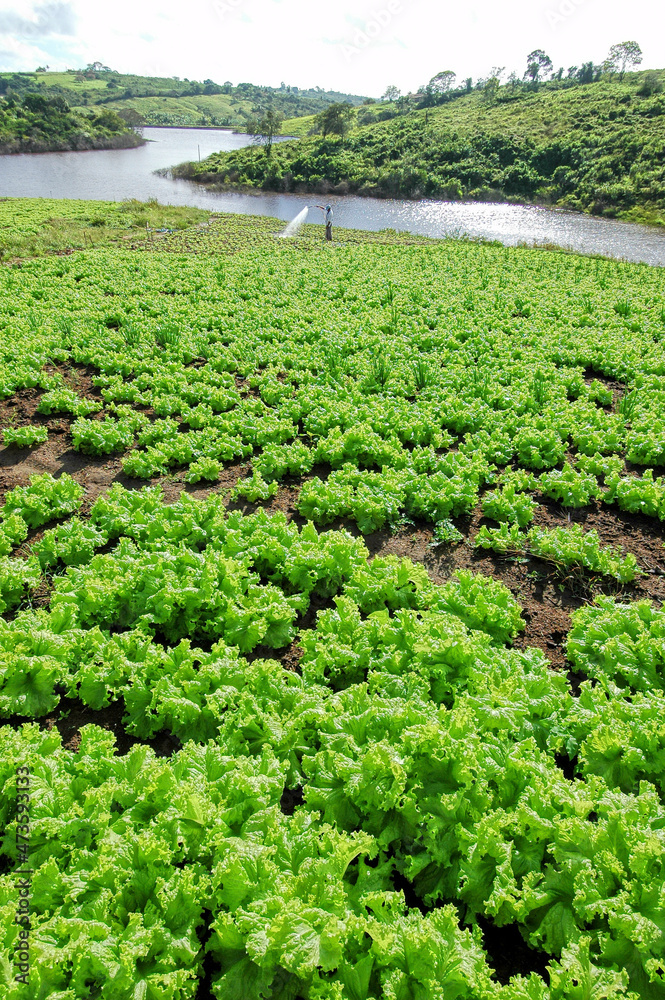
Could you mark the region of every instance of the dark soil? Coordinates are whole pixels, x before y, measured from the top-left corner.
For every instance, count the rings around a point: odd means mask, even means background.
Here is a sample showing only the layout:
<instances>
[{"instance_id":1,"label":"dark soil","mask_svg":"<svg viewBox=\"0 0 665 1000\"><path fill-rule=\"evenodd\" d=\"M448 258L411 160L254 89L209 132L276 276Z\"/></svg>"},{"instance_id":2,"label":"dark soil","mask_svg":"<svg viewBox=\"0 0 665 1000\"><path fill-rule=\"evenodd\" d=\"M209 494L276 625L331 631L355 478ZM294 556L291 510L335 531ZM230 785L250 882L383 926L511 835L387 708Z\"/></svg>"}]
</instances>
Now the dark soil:
<instances>
[{"instance_id":1,"label":"dark soil","mask_svg":"<svg viewBox=\"0 0 665 1000\"><path fill-rule=\"evenodd\" d=\"M483 941L489 964L493 967L496 978L500 984L507 985L512 977L519 974L527 977L534 972L549 983L547 967L551 957L543 952L537 952L530 948L524 940L516 925L496 926L493 922L478 916L477 921L483 933Z\"/></svg>"},{"instance_id":2,"label":"dark soil","mask_svg":"<svg viewBox=\"0 0 665 1000\"><path fill-rule=\"evenodd\" d=\"M154 739L144 740L136 738L128 734L122 721L125 709L122 699L103 709L96 710L84 705L79 700L62 697L57 711L39 719L34 719L16 715L4 720L4 724L16 729L25 723L36 723L44 730L57 729L62 739L63 746L74 752L78 751L81 741L80 731L85 725L92 724L113 733L119 756L125 756L136 745L150 746L158 757L171 757L181 746L180 741L168 732L159 733Z\"/></svg>"},{"instance_id":3,"label":"dark soil","mask_svg":"<svg viewBox=\"0 0 665 1000\"><path fill-rule=\"evenodd\" d=\"M628 514L594 501L581 510L570 510L540 495L533 524L549 528L576 522L596 531L604 543L634 554L646 574L631 585L622 588L617 583L573 576L563 579L555 567L534 557L511 558L472 548L473 539L484 520L480 503L470 515L455 520L466 541L456 545L438 545L433 542L433 526L425 523L403 525L397 531L383 530L363 537L371 558L392 554L422 564L436 584L449 580L461 568L502 581L522 607L525 627L514 643L517 648L538 647L555 669L567 671L574 693L579 681L566 663L565 644L573 612L601 592L623 594L628 599L646 598L661 604L665 596L665 525L654 518ZM49 427L49 440L43 444L29 449L0 448L0 504L9 488L27 484L31 475L48 472L56 476L66 472L86 488L81 514L87 514L95 500L117 481L129 490L159 484L166 503L174 503L184 491L200 499L218 493L229 498L228 509L251 513L261 507L270 513L280 512L300 525L305 523L296 508L303 479L287 477L274 498L260 505L241 500L230 502L230 494L237 482L251 471L249 461L229 463L215 483L186 484L186 469L147 480L128 477L122 471L121 456L90 457L71 448L71 415L44 416L36 413L42 390L24 388L0 403L0 427L32 423ZM124 753L139 741L125 735L121 702L99 713L66 699L61 705L68 718L52 715L41 724L59 728L67 745L75 748L79 727L91 721L117 734L119 752ZM74 364L57 368L67 385L83 397L99 399L94 367ZM296 640L285 651L260 647L247 659L278 658L286 669L299 673L303 649ZM314 627L318 611L333 604L313 599L310 610L297 621L299 629ZM596 372L586 372L587 381L598 379L612 388L614 405L625 386ZM31 600L36 607L48 607L51 587L47 577ZM344 528L356 537L360 534L355 523L341 521L330 524L329 529ZM25 556L29 545L40 537L44 529L33 533L16 554ZM167 742L155 740L156 753L172 752ZM326 480L331 470L316 467L310 474Z\"/></svg>"}]
</instances>

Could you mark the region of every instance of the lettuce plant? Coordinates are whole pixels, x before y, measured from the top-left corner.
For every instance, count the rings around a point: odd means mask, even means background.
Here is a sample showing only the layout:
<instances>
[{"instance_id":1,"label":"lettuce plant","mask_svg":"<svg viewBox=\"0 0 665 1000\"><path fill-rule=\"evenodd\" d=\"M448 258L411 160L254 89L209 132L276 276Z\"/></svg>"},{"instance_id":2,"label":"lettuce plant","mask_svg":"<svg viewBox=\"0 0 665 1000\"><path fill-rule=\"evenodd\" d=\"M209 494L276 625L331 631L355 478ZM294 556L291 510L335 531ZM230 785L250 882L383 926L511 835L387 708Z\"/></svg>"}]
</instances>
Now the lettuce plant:
<instances>
[{"instance_id":1,"label":"lettuce plant","mask_svg":"<svg viewBox=\"0 0 665 1000\"><path fill-rule=\"evenodd\" d=\"M25 560L3 556L0 559L0 614L20 603L27 592L37 589L41 581L41 574L38 562L33 556Z\"/></svg>"},{"instance_id":2,"label":"lettuce plant","mask_svg":"<svg viewBox=\"0 0 665 1000\"><path fill-rule=\"evenodd\" d=\"M48 438L48 430L45 426L27 425L19 427L12 427L3 429L3 443L7 446L12 446L20 448L24 448L32 446L39 443L44 443Z\"/></svg>"},{"instance_id":3,"label":"lettuce plant","mask_svg":"<svg viewBox=\"0 0 665 1000\"><path fill-rule=\"evenodd\" d=\"M25 487L17 486L6 494L4 504L1 511L4 522L13 514L18 514L29 528L37 528L49 521L71 513L78 508L85 492L83 487L65 473L56 479L49 472L30 477L30 484Z\"/></svg>"}]
</instances>

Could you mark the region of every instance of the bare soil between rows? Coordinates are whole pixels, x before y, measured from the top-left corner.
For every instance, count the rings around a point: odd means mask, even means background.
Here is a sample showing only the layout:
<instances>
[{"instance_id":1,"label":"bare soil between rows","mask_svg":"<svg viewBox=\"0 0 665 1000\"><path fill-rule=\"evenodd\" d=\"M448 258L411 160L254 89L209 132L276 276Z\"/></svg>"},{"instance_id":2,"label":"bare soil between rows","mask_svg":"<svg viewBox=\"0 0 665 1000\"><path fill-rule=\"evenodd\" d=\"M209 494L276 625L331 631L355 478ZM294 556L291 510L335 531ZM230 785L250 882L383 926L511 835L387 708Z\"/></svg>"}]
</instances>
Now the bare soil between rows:
<instances>
[{"instance_id":1,"label":"bare soil between rows","mask_svg":"<svg viewBox=\"0 0 665 1000\"><path fill-rule=\"evenodd\" d=\"M371 557L393 555L407 558L424 566L433 582L443 584L462 568L502 581L520 604L525 626L513 644L518 648L536 647L544 653L554 669L571 673L564 648L573 612L601 592L620 595L628 600L647 599L662 605L665 595L665 525L656 519L622 512L596 501L581 509L571 509L538 495L534 524L550 528L576 522L597 532L604 545L612 545L634 555L646 574L631 585L571 576L565 579L549 564L535 557L509 558L473 547L473 540L482 523L494 524L483 518L480 502L471 514L454 520L466 540L456 545L436 545L431 523L407 523L395 530L381 530L363 537ZM72 450L70 429L73 418L68 415L43 416L36 411L43 391L24 388L0 403L0 426L45 425L49 431L48 442L31 448L0 447L0 504L8 490L28 483L32 475L48 472L56 477L67 472L87 490L81 512L85 516L97 498L117 482L131 490L159 484L166 503L174 503L184 491L201 499L215 492L229 497L234 485L249 471L249 462L228 463L216 483L190 485L184 481L185 469L149 480L132 478L123 473L120 456L91 457ZM92 722L115 733L121 754L138 742L149 743L160 756L177 750L178 741L159 739L144 742L128 736L122 723L124 707L120 701L101 711L93 711L77 701L63 700L58 710L39 721L44 728L58 727L67 748L76 749L80 741L80 727ZM296 509L303 480L286 479L273 499L261 504L227 502L228 508L250 513L262 506L268 513L280 511L300 525L306 523ZM71 365L63 372L66 383L84 398L101 399L93 380L96 370L90 366ZM302 649L297 640L284 650L258 648L249 658L262 656L280 660L286 669L298 672ZM32 606L48 607L51 588L46 578L32 600ZM314 602L307 615L298 623L301 628L313 628L320 605ZM344 528L357 537L362 537L355 522L338 520L329 529ZM29 547L48 527L32 532L16 554L25 557ZM617 396L623 387L618 382L610 387ZM326 476L329 470L315 469L312 473ZM26 720L15 718L8 721L15 726ZM575 690L577 677L569 675Z\"/></svg>"},{"instance_id":2,"label":"bare soil between rows","mask_svg":"<svg viewBox=\"0 0 665 1000\"><path fill-rule=\"evenodd\" d=\"M570 510L539 495L534 524L549 528L573 522L597 531L603 543L633 554L648 574L622 589L617 583L562 578L552 566L534 557L513 559L473 548L473 540L484 519L480 502L471 514L454 520L466 540L454 546L434 544L432 524L403 524L397 531L384 530L363 536L371 557L395 555L423 565L434 583L443 584L462 568L502 581L521 606L525 627L513 644L518 648L540 648L555 670L567 673L574 694L580 681L566 661L565 643L573 612L599 593L614 593L630 600L645 598L661 605L665 594L665 525L653 518L627 514L596 501L579 510ZM56 477L67 472L87 490L81 512L86 516L95 500L117 482L131 490L159 484L167 503L175 503L184 491L201 499L213 493L228 496L240 478L249 470L249 463L228 463L216 483L191 485L184 483L185 470L147 480L130 478L122 472L121 456L92 458L72 450L70 416L43 416L37 413L41 390L25 389L0 403L0 427L42 424L50 430L47 443L29 449L0 448L0 504L8 490L28 483L32 475L48 472ZM179 740L166 731L149 740L129 735L123 722L125 707L122 697L103 710L94 710L63 695L58 708L38 721L15 716L3 722L15 728L31 720L45 730L57 729L67 750L78 751L82 727L92 723L114 734L119 755L127 755L135 745L150 746L158 757L170 757L182 747ZM499 928L488 920L480 921L484 945L497 981L505 985L513 975L535 973L548 981L548 956L527 946L515 925ZM228 503L229 508L251 513L261 506L268 512L280 512L300 525L306 523L296 509L303 480L284 480L276 496L266 504ZM303 651L297 639L282 651L259 646L247 659L263 657L280 660L285 669L298 672ZM65 381L83 397L99 399L92 367L70 366ZM206 956L197 994L198 1000L212 1000L211 981L216 969L210 956ZM289 816L304 802L301 788L284 789L281 802L282 811ZM302 628L314 627L318 612L332 603L315 599L297 624ZM396 875L394 888L403 891L409 907L424 909L408 881ZM47 578L32 599L33 606L48 607L51 588ZM16 554L26 556L29 547L50 526L33 532ZM362 537L355 522L337 521L329 529L344 528L357 537ZM329 469L315 469L313 473L327 476ZM618 384L612 386L616 398L622 387Z\"/></svg>"}]
</instances>

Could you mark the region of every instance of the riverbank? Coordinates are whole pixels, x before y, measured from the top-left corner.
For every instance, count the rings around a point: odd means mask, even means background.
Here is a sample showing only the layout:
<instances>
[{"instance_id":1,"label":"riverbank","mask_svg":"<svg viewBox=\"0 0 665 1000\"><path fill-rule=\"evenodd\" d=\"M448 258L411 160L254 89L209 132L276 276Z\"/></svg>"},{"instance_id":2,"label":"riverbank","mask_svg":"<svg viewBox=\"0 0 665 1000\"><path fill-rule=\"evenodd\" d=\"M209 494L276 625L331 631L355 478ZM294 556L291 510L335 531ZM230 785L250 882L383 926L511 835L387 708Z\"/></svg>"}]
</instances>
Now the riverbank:
<instances>
[{"instance_id":1,"label":"riverbank","mask_svg":"<svg viewBox=\"0 0 665 1000\"><path fill-rule=\"evenodd\" d=\"M561 90L507 92L491 105L475 92L452 103L354 129L346 136L308 137L274 146L269 157L262 149L250 148L215 154L200 163L181 164L173 176L222 185L224 190L257 190L326 196L332 194L412 200L487 201L555 207L601 217L665 225L665 181L662 175L662 122L665 111L665 99L659 94L644 97L634 84L601 83Z\"/></svg>"},{"instance_id":2,"label":"riverbank","mask_svg":"<svg viewBox=\"0 0 665 1000\"><path fill-rule=\"evenodd\" d=\"M199 146L202 158L221 149L232 150L247 145L247 137L225 131L145 128L144 135L149 141L139 149L91 151L84 157L72 152L4 157L0 165L0 197L60 199L81 199L88 202L158 201L161 205L182 206L217 213L271 217L286 223L294 219L307 204L324 201L321 195L281 194L249 187L248 192L209 190L205 185L158 175L171 165L196 158ZM579 253L604 256L661 266L665 265L665 233L662 229L564 211L501 202L389 199L328 194L324 199L333 205L336 234L341 227L372 232L391 230L432 238L461 237L499 241L506 245L554 245ZM310 213L310 222L321 223L321 213ZM89 245L88 233L84 233L85 245Z\"/></svg>"},{"instance_id":3,"label":"riverbank","mask_svg":"<svg viewBox=\"0 0 665 1000\"><path fill-rule=\"evenodd\" d=\"M6 155L79 151L92 151L134 148L145 144L145 139L128 126L124 120L109 109L91 109L71 108L63 97L49 98L37 93L27 93L20 99L12 94L6 98L0 98L0 155Z\"/></svg>"},{"instance_id":4,"label":"riverbank","mask_svg":"<svg viewBox=\"0 0 665 1000\"><path fill-rule=\"evenodd\" d=\"M97 138L83 135L61 140L42 141L38 140L15 140L11 142L0 144L0 155L39 154L58 152L116 150L137 148L146 144L147 140L136 133L132 132L114 136Z\"/></svg>"},{"instance_id":5,"label":"riverbank","mask_svg":"<svg viewBox=\"0 0 665 1000\"><path fill-rule=\"evenodd\" d=\"M160 205L156 201L142 202L131 200L120 202L14 198L0 198L0 262L11 262L54 254L68 255L74 251L102 247L125 247L139 240L152 241L162 235L182 230L208 220L211 214L201 209Z\"/></svg>"},{"instance_id":6,"label":"riverbank","mask_svg":"<svg viewBox=\"0 0 665 1000\"><path fill-rule=\"evenodd\" d=\"M647 227L665 233L665 210L637 206L625 211L596 213L580 209L563 201L559 203L510 195L495 189L480 189L466 196L456 197L456 192L448 193L445 197L424 199L418 192L405 196L401 200L416 204L421 202L459 205L472 204L503 205L530 208L619 221ZM327 182L318 182L314 185L300 184L294 189L287 192L281 189L268 187L261 188L245 183L220 182L215 174L197 174L195 162L188 162L159 171L160 176L195 182L211 193L257 196L268 191L299 196L314 195L322 197L348 197L369 198L381 201L394 201L395 197L378 189L365 186L358 187L345 181L333 186Z\"/></svg>"}]
</instances>

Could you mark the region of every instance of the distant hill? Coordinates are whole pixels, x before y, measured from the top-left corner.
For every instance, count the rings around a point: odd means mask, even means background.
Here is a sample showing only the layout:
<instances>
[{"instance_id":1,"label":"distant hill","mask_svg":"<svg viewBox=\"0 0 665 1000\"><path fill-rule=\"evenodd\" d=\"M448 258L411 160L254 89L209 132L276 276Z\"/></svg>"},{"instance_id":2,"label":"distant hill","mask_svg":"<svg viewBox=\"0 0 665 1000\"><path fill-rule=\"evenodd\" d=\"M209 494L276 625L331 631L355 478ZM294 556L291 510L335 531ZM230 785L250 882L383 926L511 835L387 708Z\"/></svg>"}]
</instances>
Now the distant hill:
<instances>
[{"instance_id":1,"label":"distant hill","mask_svg":"<svg viewBox=\"0 0 665 1000\"><path fill-rule=\"evenodd\" d=\"M256 187L278 191L351 192L380 197L507 200L564 206L580 211L665 224L665 96L662 92L665 72L651 71L587 84L555 82L533 87L521 84L501 87L489 100L482 90L464 93L440 106L404 112L386 102L361 110L360 121L383 117L390 119L354 128L347 137L306 137L312 122L302 122L303 139L274 146L270 156L256 146L210 156L200 164L185 165L179 173L207 183Z\"/></svg>"},{"instance_id":2,"label":"distant hill","mask_svg":"<svg viewBox=\"0 0 665 1000\"><path fill-rule=\"evenodd\" d=\"M121 74L102 68L82 71L21 73L0 73L0 95L35 93L50 97L63 97L71 107L79 107L104 105L119 113L134 112L126 117L133 124L244 127L247 119L271 108L289 118L296 118L317 113L332 103L346 102L358 107L365 99L360 96L324 91L319 88L304 90L294 87L271 88L245 83L234 86L229 82L220 84L211 80L195 81Z\"/></svg>"}]
</instances>

